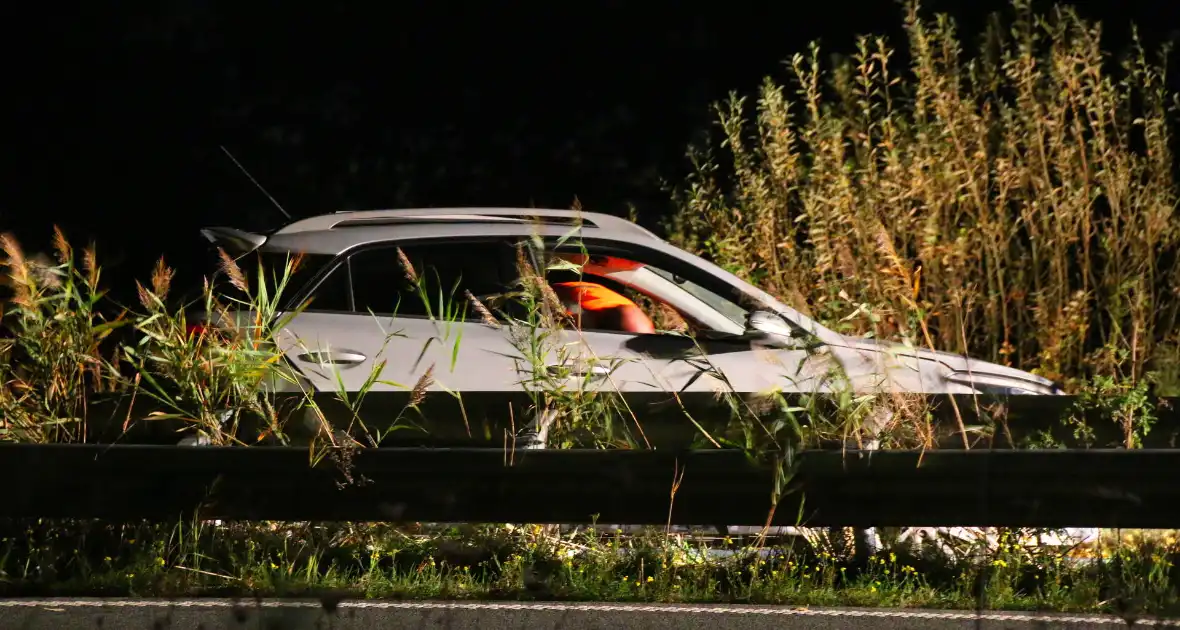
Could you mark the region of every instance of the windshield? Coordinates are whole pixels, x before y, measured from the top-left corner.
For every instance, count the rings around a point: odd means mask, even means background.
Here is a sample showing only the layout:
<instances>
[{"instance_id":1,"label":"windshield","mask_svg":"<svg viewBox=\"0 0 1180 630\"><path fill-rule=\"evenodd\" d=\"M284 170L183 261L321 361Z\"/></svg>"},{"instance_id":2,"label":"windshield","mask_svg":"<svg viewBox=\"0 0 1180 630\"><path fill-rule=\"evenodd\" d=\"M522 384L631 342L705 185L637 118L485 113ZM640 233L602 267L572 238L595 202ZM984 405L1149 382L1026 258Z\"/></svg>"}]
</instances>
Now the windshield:
<instances>
[{"instance_id":1,"label":"windshield","mask_svg":"<svg viewBox=\"0 0 1180 630\"><path fill-rule=\"evenodd\" d=\"M748 316L748 311L732 301L691 281L654 266L646 265L646 269L658 275L675 284L693 296L702 301L740 327L745 327L745 323Z\"/></svg>"}]
</instances>

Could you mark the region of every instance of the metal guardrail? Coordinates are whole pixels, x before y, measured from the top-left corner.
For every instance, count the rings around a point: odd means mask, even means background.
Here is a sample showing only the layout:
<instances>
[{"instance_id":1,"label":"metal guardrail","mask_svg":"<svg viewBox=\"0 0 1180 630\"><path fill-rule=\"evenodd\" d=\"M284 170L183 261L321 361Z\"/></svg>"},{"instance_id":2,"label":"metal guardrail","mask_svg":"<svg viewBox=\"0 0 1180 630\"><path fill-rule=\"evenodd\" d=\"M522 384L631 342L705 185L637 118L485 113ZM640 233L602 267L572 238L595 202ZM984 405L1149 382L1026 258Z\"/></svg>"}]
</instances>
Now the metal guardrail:
<instances>
[{"instance_id":1,"label":"metal guardrail","mask_svg":"<svg viewBox=\"0 0 1180 630\"><path fill-rule=\"evenodd\" d=\"M11 480L0 506L1 517L91 517L113 519L172 519L188 515L231 520L306 520L681 524L763 525L770 511L776 474L787 473L772 524L824 526L981 526L1180 527L1180 449L853 451L806 451L780 466L756 463L739 450L685 451L551 450L516 451L510 465L503 450L480 448L459 449L387 448L356 451L350 470L355 483L348 486L339 467L327 459L312 467L307 449L280 447L188 447L120 445L8 445L0 445L0 474Z\"/></svg>"}]
</instances>

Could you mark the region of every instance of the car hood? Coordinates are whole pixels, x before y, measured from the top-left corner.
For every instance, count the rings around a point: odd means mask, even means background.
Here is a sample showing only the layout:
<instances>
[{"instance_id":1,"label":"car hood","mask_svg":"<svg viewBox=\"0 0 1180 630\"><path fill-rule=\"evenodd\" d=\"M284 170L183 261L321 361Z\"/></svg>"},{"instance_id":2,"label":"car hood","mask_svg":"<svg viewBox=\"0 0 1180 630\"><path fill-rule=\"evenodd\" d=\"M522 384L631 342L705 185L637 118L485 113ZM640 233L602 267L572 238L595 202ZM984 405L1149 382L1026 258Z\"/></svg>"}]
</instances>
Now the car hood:
<instances>
[{"instance_id":1,"label":"car hood","mask_svg":"<svg viewBox=\"0 0 1180 630\"><path fill-rule=\"evenodd\" d=\"M897 357L903 357L936 363L951 371L1018 379L1060 390L1060 385L1049 379L1021 370L952 353L912 347L904 344L874 339L850 337L844 336L841 345L846 348L862 352L884 353Z\"/></svg>"}]
</instances>

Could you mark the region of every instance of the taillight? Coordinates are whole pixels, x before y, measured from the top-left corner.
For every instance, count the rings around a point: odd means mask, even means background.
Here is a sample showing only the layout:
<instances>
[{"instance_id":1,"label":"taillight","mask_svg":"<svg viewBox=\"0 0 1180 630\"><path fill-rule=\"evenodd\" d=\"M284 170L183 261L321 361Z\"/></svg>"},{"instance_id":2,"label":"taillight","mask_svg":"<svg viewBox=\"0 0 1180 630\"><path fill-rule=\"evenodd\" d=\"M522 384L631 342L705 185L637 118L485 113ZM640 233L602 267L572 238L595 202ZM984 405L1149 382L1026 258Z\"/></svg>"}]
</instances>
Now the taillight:
<instances>
[{"instance_id":1,"label":"taillight","mask_svg":"<svg viewBox=\"0 0 1180 630\"><path fill-rule=\"evenodd\" d=\"M190 323L186 323L186 331L190 338L205 336L207 337L212 335L216 330L204 322L192 322Z\"/></svg>"}]
</instances>

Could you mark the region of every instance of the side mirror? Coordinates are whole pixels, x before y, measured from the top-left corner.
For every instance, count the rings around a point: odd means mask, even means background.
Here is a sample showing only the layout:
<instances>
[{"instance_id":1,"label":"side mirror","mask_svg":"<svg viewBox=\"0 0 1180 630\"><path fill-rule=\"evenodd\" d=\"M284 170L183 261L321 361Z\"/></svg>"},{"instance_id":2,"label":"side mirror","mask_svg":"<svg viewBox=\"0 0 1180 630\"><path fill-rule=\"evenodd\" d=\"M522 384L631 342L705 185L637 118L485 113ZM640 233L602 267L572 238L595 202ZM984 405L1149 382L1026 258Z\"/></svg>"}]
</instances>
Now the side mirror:
<instances>
[{"instance_id":1,"label":"side mirror","mask_svg":"<svg viewBox=\"0 0 1180 630\"><path fill-rule=\"evenodd\" d=\"M748 316L746 328L746 336L752 340L771 347L784 348L798 348L804 341L782 316L774 312L758 310L753 312Z\"/></svg>"}]
</instances>

